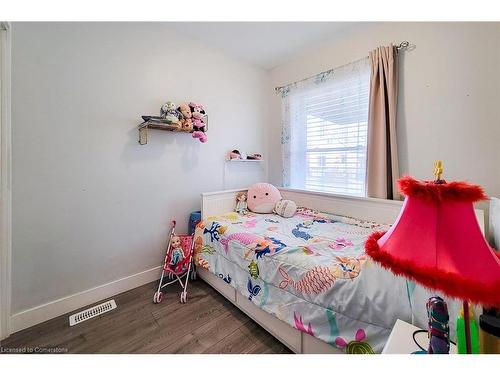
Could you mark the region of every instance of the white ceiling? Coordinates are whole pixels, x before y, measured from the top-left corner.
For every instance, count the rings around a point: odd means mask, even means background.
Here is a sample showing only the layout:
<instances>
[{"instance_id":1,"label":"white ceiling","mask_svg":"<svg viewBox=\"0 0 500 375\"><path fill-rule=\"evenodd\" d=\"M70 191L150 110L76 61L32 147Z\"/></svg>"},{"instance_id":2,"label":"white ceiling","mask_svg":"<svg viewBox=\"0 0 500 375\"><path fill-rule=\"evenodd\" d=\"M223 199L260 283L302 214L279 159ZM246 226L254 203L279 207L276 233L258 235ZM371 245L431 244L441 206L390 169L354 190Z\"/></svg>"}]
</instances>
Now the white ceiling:
<instances>
[{"instance_id":1,"label":"white ceiling","mask_svg":"<svg viewBox=\"0 0 500 375\"><path fill-rule=\"evenodd\" d=\"M168 24L171 28L207 44L222 50L233 56L256 66L266 69L270 69L287 61L309 48L313 44L334 36L360 23L336 22L181 22Z\"/></svg>"}]
</instances>

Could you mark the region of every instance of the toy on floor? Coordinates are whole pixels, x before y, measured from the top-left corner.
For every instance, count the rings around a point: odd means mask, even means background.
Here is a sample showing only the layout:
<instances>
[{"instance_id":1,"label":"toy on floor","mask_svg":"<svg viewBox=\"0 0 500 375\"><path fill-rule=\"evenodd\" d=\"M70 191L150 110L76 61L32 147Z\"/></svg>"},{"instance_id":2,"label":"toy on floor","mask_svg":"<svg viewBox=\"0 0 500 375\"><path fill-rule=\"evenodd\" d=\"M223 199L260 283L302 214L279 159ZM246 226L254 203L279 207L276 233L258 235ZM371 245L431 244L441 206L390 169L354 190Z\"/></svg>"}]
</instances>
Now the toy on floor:
<instances>
[{"instance_id":1,"label":"toy on floor","mask_svg":"<svg viewBox=\"0 0 500 375\"><path fill-rule=\"evenodd\" d=\"M176 221L172 221L172 226L170 232L168 245L161 276L157 290L154 294L153 301L156 304L161 302L164 296L162 290L166 286L176 282L179 282L183 290L180 296L180 302L184 304L187 300L187 288L190 275L193 280L196 278L196 272L192 268L192 260L194 244L193 237L192 235L179 235L175 234L175 229ZM162 282L167 276L169 280L165 283ZM182 278L186 278L183 283Z\"/></svg>"},{"instance_id":2,"label":"toy on floor","mask_svg":"<svg viewBox=\"0 0 500 375\"><path fill-rule=\"evenodd\" d=\"M237 202L235 211L240 215L244 215L248 213L247 199L247 195L246 192L238 192L236 196L236 202Z\"/></svg>"}]
</instances>

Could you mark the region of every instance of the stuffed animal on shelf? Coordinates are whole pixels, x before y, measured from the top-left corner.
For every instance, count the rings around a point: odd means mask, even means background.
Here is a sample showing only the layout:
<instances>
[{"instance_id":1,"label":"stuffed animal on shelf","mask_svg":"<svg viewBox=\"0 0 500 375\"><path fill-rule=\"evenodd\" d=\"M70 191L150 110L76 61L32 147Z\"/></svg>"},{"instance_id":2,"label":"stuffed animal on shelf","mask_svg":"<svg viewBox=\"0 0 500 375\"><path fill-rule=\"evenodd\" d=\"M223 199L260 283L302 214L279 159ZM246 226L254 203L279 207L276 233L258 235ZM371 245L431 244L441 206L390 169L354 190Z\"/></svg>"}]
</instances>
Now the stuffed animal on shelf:
<instances>
[{"instance_id":1,"label":"stuffed animal on shelf","mask_svg":"<svg viewBox=\"0 0 500 375\"><path fill-rule=\"evenodd\" d=\"M198 131L196 130L192 133L192 137L195 138L197 138L203 143L207 142L207 138L206 134L202 131Z\"/></svg>"},{"instance_id":2,"label":"stuffed animal on shelf","mask_svg":"<svg viewBox=\"0 0 500 375\"><path fill-rule=\"evenodd\" d=\"M160 112L160 116L143 116L143 121L163 125L168 125L165 129L192 133L193 138L198 139L203 143L207 142L207 137L206 133L207 129L207 118L206 113L202 105L193 102L183 103L177 107L174 102L168 101L162 105Z\"/></svg>"},{"instance_id":3,"label":"stuffed animal on shelf","mask_svg":"<svg viewBox=\"0 0 500 375\"><path fill-rule=\"evenodd\" d=\"M181 125L180 120L182 117L182 113L176 109L175 103L174 103L170 101L164 104L163 104L160 110L160 116L168 122L173 125L178 125L179 129Z\"/></svg>"},{"instance_id":4,"label":"stuffed animal on shelf","mask_svg":"<svg viewBox=\"0 0 500 375\"><path fill-rule=\"evenodd\" d=\"M194 118L192 119L193 125L194 130L204 131L205 129L205 125L203 121L199 119Z\"/></svg>"},{"instance_id":5,"label":"stuffed animal on shelf","mask_svg":"<svg viewBox=\"0 0 500 375\"><path fill-rule=\"evenodd\" d=\"M248 213L247 200L247 196L246 192L238 192L236 196L236 206L235 210L238 214L243 215L247 214Z\"/></svg>"},{"instance_id":6,"label":"stuffed animal on shelf","mask_svg":"<svg viewBox=\"0 0 500 375\"><path fill-rule=\"evenodd\" d=\"M205 119L205 111L202 105L191 102L189 104L193 121L193 125L195 130L199 130L204 132L206 131L205 126L204 117Z\"/></svg>"},{"instance_id":7,"label":"stuffed animal on shelf","mask_svg":"<svg viewBox=\"0 0 500 375\"><path fill-rule=\"evenodd\" d=\"M190 102L189 105L192 117L198 119L203 120L204 117L206 113L202 105L192 102Z\"/></svg>"},{"instance_id":8,"label":"stuffed animal on shelf","mask_svg":"<svg viewBox=\"0 0 500 375\"><path fill-rule=\"evenodd\" d=\"M181 120L181 125L182 131L187 132L192 132L193 130L193 124L191 119L189 118Z\"/></svg>"},{"instance_id":9,"label":"stuffed animal on shelf","mask_svg":"<svg viewBox=\"0 0 500 375\"><path fill-rule=\"evenodd\" d=\"M257 153L253 153L255 154L247 155L247 159L250 160L260 160L262 159L262 155Z\"/></svg>"},{"instance_id":10,"label":"stuffed animal on shelf","mask_svg":"<svg viewBox=\"0 0 500 375\"><path fill-rule=\"evenodd\" d=\"M177 109L182 115L184 119L188 119L192 118L191 110L188 104L184 103L182 103Z\"/></svg>"},{"instance_id":11,"label":"stuffed animal on shelf","mask_svg":"<svg viewBox=\"0 0 500 375\"><path fill-rule=\"evenodd\" d=\"M192 132L193 130L193 126L191 110L188 104L184 103L182 103L177 109L181 114L181 130L185 132Z\"/></svg>"},{"instance_id":12,"label":"stuffed animal on shelf","mask_svg":"<svg viewBox=\"0 0 500 375\"><path fill-rule=\"evenodd\" d=\"M192 118L193 126L194 131L192 135L193 138L197 138L203 143L207 142L206 129L207 131L205 121L206 113L202 105L191 102L190 101L189 106Z\"/></svg>"},{"instance_id":13,"label":"stuffed animal on shelf","mask_svg":"<svg viewBox=\"0 0 500 375\"><path fill-rule=\"evenodd\" d=\"M237 149L233 150L229 153L229 160L238 160L242 159L241 153Z\"/></svg>"},{"instance_id":14,"label":"stuffed animal on shelf","mask_svg":"<svg viewBox=\"0 0 500 375\"><path fill-rule=\"evenodd\" d=\"M168 103L165 103L161 106L160 111L160 118L165 119L168 111Z\"/></svg>"}]
</instances>

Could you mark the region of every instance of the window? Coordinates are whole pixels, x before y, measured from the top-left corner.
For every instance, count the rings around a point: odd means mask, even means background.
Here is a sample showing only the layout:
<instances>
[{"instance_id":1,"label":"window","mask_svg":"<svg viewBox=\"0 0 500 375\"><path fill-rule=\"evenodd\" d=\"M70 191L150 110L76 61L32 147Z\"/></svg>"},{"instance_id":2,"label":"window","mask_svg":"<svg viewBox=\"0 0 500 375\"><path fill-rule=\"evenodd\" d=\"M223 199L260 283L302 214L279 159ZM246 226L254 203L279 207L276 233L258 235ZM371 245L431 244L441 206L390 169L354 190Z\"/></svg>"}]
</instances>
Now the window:
<instances>
[{"instance_id":1,"label":"window","mask_svg":"<svg viewBox=\"0 0 500 375\"><path fill-rule=\"evenodd\" d=\"M283 139L284 165L284 185L301 189L357 196L365 196L367 133L370 69L368 59L360 61L326 73L290 87L284 97L284 135Z\"/></svg>"}]
</instances>

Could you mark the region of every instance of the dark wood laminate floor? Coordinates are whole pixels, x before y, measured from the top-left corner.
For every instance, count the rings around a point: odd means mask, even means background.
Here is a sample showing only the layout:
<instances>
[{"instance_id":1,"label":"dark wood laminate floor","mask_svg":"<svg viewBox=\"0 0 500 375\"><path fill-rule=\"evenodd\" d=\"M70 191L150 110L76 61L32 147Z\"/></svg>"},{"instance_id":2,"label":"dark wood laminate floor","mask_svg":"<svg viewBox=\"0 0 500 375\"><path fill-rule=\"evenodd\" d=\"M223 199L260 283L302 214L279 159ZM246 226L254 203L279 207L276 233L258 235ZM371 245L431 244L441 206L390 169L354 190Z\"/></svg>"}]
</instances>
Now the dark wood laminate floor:
<instances>
[{"instance_id":1,"label":"dark wood laminate floor","mask_svg":"<svg viewBox=\"0 0 500 375\"><path fill-rule=\"evenodd\" d=\"M157 283L151 283L113 297L117 304L117 309L69 328L68 316L75 312L58 317L16 333L1 342L2 348L18 348L22 347L55 348L67 349L67 353L292 353L286 347L249 318L217 292L200 279L189 284L188 303L180 305L179 298L180 288L177 284L169 288L162 303L158 305L152 304L152 296Z\"/></svg>"}]
</instances>

